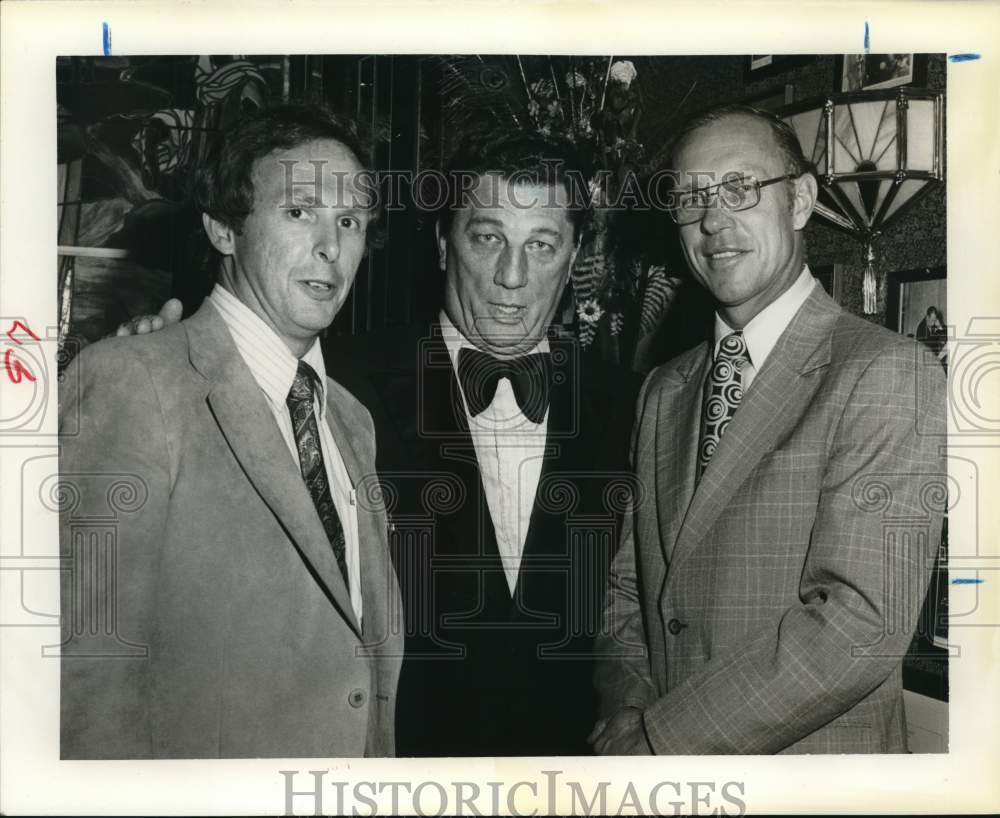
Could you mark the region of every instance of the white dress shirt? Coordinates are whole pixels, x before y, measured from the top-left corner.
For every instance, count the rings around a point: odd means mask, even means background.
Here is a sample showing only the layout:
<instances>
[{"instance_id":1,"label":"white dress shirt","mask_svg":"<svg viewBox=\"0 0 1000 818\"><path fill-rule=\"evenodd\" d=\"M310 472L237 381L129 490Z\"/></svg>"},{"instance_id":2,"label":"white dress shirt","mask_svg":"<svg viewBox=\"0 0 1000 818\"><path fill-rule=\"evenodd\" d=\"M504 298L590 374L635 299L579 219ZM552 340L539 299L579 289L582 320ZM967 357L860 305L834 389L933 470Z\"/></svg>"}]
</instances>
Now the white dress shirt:
<instances>
[{"instance_id":1,"label":"white dress shirt","mask_svg":"<svg viewBox=\"0 0 1000 818\"><path fill-rule=\"evenodd\" d=\"M285 344L264 321L227 289L217 284L208 298L219 311L239 351L264 395L295 464L296 472L301 474L299 457L291 418L286 401L297 371L298 361ZM338 447L326 420L326 369L318 337L302 358L318 375L314 406L319 430L320 443L332 498L344 530L350 596L353 610L360 624L362 616L362 600L360 578L358 522L354 490Z\"/></svg>"},{"instance_id":2,"label":"white dress shirt","mask_svg":"<svg viewBox=\"0 0 1000 818\"><path fill-rule=\"evenodd\" d=\"M806 265L794 283L773 302L760 311L743 329L743 336L747 346L749 361L742 368L742 384L744 396L781 335L789 325L795 315L811 294L814 286L819 286ZM718 355L719 347L723 339L735 330L728 325L717 312L715 316L715 322L713 358Z\"/></svg>"},{"instance_id":3,"label":"white dress shirt","mask_svg":"<svg viewBox=\"0 0 1000 818\"><path fill-rule=\"evenodd\" d=\"M536 424L523 415L518 405L509 378L500 378L492 404L477 416L471 417L463 391L463 401L488 506L495 530L497 543L508 586L513 596L515 590L524 546L540 477L547 439L548 409L540 423ZM461 348L476 349L442 312L440 316L443 337L457 378L458 353ZM548 339L544 338L529 354L549 352Z\"/></svg>"}]
</instances>

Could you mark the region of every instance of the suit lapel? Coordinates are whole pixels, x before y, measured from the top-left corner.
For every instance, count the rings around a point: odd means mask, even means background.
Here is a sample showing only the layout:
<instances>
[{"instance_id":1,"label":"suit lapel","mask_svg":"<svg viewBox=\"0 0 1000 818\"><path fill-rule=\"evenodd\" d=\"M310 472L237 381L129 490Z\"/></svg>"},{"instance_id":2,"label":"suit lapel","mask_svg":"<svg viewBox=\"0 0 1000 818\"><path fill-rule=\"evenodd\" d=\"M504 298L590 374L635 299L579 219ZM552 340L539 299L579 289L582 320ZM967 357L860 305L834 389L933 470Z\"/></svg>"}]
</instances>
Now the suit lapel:
<instances>
[{"instance_id":1,"label":"suit lapel","mask_svg":"<svg viewBox=\"0 0 1000 818\"><path fill-rule=\"evenodd\" d=\"M590 414L583 411L584 396L575 390L576 383L565 377L554 381L550 394L546 439L535 495L522 549L517 582L515 592L523 592L522 579L533 558L550 552L554 548L565 550L565 538L558 535L562 514L545 509L546 503L539 501L546 491L546 484L559 473L572 473L584 467L581 461L586 450L579 442L586 437L581 414ZM590 439L590 444L596 448L596 440Z\"/></svg>"},{"instance_id":2,"label":"suit lapel","mask_svg":"<svg viewBox=\"0 0 1000 818\"><path fill-rule=\"evenodd\" d=\"M403 447L406 462L395 465L408 469L415 464L431 473L454 477L468 493L463 503L436 516L441 535L435 538L435 553L479 555L493 553L499 558L476 455L458 385L449 354L437 324L422 328L401 347L398 365L385 372L373 373L383 405L390 415Z\"/></svg>"},{"instance_id":3,"label":"suit lapel","mask_svg":"<svg viewBox=\"0 0 1000 818\"><path fill-rule=\"evenodd\" d=\"M671 399L661 401L657 414L657 445L656 498L648 499L658 503L659 510L660 542L669 566L678 536L694 495L697 477L697 451L700 432L704 380L709 367L710 353L709 346L704 344L700 355L695 355L673 373L671 378L673 395Z\"/></svg>"},{"instance_id":4,"label":"suit lapel","mask_svg":"<svg viewBox=\"0 0 1000 818\"><path fill-rule=\"evenodd\" d=\"M585 469L594 459L601 446L601 424L606 422L609 412L598 403L608 399L606 395L588 383L585 377L587 370L578 353L570 351L575 341L562 339L552 339L550 343L553 365L549 415L547 427L547 445L543 473L557 464L562 471ZM577 361L577 372L572 370Z\"/></svg>"},{"instance_id":5,"label":"suit lapel","mask_svg":"<svg viewBox=\"0 0 1000 818\"><path fill-rule=\"evenodd\" d=\"M588 389L581 370L573 371L574 365L579 363L579 353L567 349L574 342L563 339L550 339L553 367L545 446L538 484L522 552L522 567L526 557L549 552L554 547L561 552L565 551L564 514L546 511L546 503L538 500L544 494L546 483L559 474L567 475L570 480L589 469L596 457L604 430L599 427L609 414L596 405L604 396Z\"/></svg>"},{"instance_id":6,"label":"suit lapel","mask_svg":"<svg viewBox=\"0 0 1000 818\"><path fill-rule=\"evenodd\" d=\"M331 386L331 380L327 377L327 413L326 417L333 437L336 442L353 488L357 491L359 486L370 476L363 468L363 461L352 439L356 436L356 431L352 434L352 428L356 430L367 425L363 419L359 417L354 420L352 424L345 423L344 415L344 405L338 403L335 391L336 387Z\"/></svg>"},{"instance_id":7,"label":"suit lapel","mask_svg":"<svg viewBox=\"0 0 1000 818\"><path fill-rule=\"evenodd\" d=\"M377 477L365 469L364 463L374 463L374 451L364 456L362 439L358 437L357 430L367 428L367 421L361 416L353 417L348 424L345 413L348 402L338 400L340 387L327 378L327 409L326 418L349 477L352 486L358 523L358 546L363 614L362 631L367 642L372 637L380 639L388 633L386 618L386 602L394 596L386 585L390 580L386 547L386 533L373 498L378 496Z\"/></svg>"},{"instance_id":8,"label":"suit lapel","mask_svg":"<svg viewBox=\"0 0 1000 818\"><path fill-rule=\"evenodd\" d=\"M385 371L370 373L384 407L393 419L393 425L403 445L415 462L439 464L443 452L458 445L472 449L472 443L447 349L437 326L426 328L401 345L400 354L405 356Z\"/></svg>"},{"instance_id":9,"label":"suit lapel","mask_svg":"<svg viewBox=\"0 0 1000 818\"><path fill-rule=\"evenodd\" d=\"M728 507L732 497L766 453L772 451L800 417L812 398L819 379L809 377L814 371L829 364L831 331L841 309L817 286L780 338L750 387L696 488L676 542L672 560L676 566L706 535L720 515Z\"/></svg>"},{"instance_id":10,"label":"suit lapel","mask_svg":"<svg viewBox=\"0 0 1000 818\"><path fill-rule=\"evenodd\" d=\"M326 535L311 498L264 397L214 307L207 300L195 316L185 323L189 338L191 363L210 383L207 400L224 436L251 483L278 520L301 555L347 621L360 637L360 630L351 606L349 594Z\"/></svg>"}]
</instances>

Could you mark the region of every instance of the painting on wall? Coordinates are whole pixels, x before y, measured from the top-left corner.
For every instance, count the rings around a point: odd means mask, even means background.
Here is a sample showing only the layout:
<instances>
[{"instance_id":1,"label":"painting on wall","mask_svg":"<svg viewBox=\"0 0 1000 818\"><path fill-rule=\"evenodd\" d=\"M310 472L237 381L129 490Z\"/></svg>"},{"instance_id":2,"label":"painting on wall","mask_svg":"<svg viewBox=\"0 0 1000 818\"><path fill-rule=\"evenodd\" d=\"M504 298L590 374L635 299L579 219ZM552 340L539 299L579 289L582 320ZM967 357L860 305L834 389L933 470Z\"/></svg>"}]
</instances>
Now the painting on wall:
<instances>
[{"instance_id":1,"label":"painting on wall","mask_svg":"<svg viewBox=\"0 0 1000 818\"><path fill-rule=\"evenodd\" d=\"M879 89L912 84L923 84L923 75L925 71L924 55L909 54L853 54L843 55L839 62L840 89L842 92Z\"/></svg>"},{"instance_id":2,"label":"painting on wall","mask_svg":"<svg viewBox=\"0 0 1000 818\"><path fill-rule=\"evenodd\" d=\"M198 218L189 205L194 168L206 158L217 134L240 116L289 97L292 61L286 57L132 55L108 57L59 57L56 61L59 347L72 337L77 348L106 336L130 316L155 312L167 297L179 294L188 305L207 292L207 277L199 274L205 249ZM305 70L301 98L319 97L318 79Z\"/></svg>"},{"instance_id":3,"label":"painting on wall","mask_svg":"<svg viewBox=\"0 0 1000 818\"><path fill-rule=\"evenodd\" d=\"M886 321L890 328L928 345L943 364L947 366L947 299L946 272L944 268L924 268L918 270L890 273L888 284Z\"/></svg>"}]
</instances>

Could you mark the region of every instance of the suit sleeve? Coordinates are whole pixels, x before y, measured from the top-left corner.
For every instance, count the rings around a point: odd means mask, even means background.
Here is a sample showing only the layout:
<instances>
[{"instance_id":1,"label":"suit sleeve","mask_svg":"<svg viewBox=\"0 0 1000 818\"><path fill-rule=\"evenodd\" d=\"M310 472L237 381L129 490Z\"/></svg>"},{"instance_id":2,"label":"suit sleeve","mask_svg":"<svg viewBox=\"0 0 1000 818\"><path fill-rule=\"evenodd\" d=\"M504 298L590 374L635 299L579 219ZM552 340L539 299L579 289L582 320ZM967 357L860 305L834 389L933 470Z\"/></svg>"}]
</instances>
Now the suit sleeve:
<instances>
[{"instance_id":1,"label":"suit sleeve","mask_svg":"<svg viewBox=\"0 0 1000 818\"><path fill-rule=\"evenodd\" d=\"M169 494L169 459L164 420L152 377L129 346L137 342L108 340L87 348L69 365L60 399L60 429L68 431L60 440L61 548L65 564L61 575L62 650L61 665L61 758L145 758L153 754L149 716L151 615L156 603L156 571L163 544Z\"/></svg>"},{"instance_id":2,"label":"suit sleeve","mask_svg":"<svg viewBox=\"0 0 1000 818\"><path fill-rule=\"evenodd\" d=\"M620 544L609 571L609 582L603 610L601 631L595 642L595 684L598 694L598 715L605 719L624 707L644 708L657 696L650 669L646 630L643 618L636 561L635 538L635 513L636 497L634 491L623 517ZM646 445L641 441L655 431L655 413L650 413L651 420L644 422L644 407L652 378L652 372L640 389L630 448L630 469L634 471L637 447Z\"/></svg>"},{"instance_id":3,"label":"suit sleeve","mask_svg":"<svg viewBox=\"0 0 1000 818\"><path fill-rule=\"evenodd\" d=\"M647 708L643 717L650 743L659 754L736 753L772 753L784 749L852 708L898 669L914 631L939 543L946 493L945 467L941 447L945 440L945 385L940 364L906 346L894 345L874 358L862 373L847 398L831 444L800 584L800 603L786 609L752 641L713 660ZM912 526L914 520L930 521L919 526L925 536Z\"/></svg>"}]
</instances>

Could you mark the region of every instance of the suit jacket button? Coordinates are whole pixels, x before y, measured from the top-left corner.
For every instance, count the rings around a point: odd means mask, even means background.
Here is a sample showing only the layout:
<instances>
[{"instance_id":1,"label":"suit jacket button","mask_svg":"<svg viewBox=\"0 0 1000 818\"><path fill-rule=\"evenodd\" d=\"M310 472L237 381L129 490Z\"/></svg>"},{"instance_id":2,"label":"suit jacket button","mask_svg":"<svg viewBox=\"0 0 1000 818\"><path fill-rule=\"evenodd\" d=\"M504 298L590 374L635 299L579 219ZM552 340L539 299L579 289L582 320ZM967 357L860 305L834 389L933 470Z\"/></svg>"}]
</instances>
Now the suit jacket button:
<instances>
[{"instance_id":1,"label":"suit jacket button","mask_svg":"<svg viewBox=\"0 0 1000 818\"><path fill-rule=\"evenodd\" d=\"M350 705L355 708L360 708L365 702L366 697L364 691L360 689L354 689L349 693L348 700Z\"/></svg>"},{"instance_id":2,"label":"suit jacket button","mask_svg":"<svg viewBox=\"0 0 1000 818\"><path fill-rule=\"evenodd\" d=\"M673 618L668 621L667 628L670 634L675 636L679 634L683 628L687 628L687 624L675 618Z\"/></svg>"}]
</instances>

